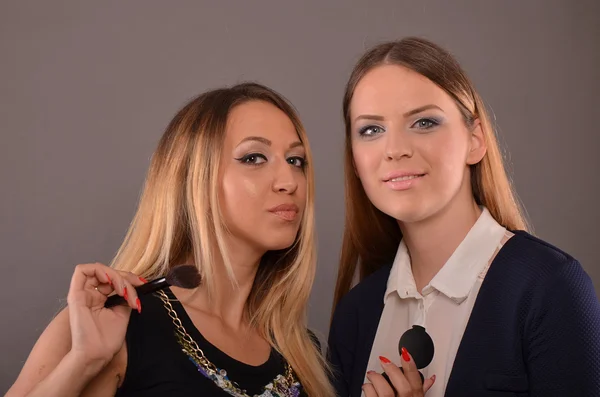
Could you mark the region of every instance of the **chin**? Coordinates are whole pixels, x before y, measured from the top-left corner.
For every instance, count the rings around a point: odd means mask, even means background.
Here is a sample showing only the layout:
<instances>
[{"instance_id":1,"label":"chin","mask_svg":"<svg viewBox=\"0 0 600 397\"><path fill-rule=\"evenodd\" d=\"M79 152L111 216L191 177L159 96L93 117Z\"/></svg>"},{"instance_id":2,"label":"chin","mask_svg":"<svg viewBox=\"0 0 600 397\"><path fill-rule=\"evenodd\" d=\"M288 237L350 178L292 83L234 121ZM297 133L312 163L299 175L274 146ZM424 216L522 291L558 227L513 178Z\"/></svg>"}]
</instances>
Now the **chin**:
<instances>
[{"instance_id":1,"label":"chin","mask_svg":"<svg viewBox=\"0 0 600 397\"><path fill-rule=\"evenodd\" d=\"M263 246L265 251L273 251L284 250L289 248L293 245L296 238L296 234L290 235L288 236L284 233L274 236L270 239L262 240L260 245Z\"/></svg>"},{"instance_id":2,"label":"chin","mask_svg":"<svg viewBox=\"0 0 600 397\"><path fill-rule=\"evenodd\" d=\"M384 206L378 207L380 211L402 223L416 223L424 220L433 215L433 211L422 203L418 203L412 202L412 203L405 205L401 203L396 203L393 207L389 205L385 207Z\"/></svg>"}]
</instances>

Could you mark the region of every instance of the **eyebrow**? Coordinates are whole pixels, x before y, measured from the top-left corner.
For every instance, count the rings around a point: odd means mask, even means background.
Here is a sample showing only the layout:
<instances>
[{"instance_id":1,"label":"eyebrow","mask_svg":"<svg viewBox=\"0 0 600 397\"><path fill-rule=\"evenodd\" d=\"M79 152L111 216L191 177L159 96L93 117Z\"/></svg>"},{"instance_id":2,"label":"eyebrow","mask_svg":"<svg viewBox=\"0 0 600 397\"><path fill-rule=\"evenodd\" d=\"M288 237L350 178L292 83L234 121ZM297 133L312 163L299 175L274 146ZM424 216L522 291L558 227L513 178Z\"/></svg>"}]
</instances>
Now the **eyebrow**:
<instances>
[{"instance_id":1,"label":"eyebrow","mask_svg":"<svg viewBox=\"0 0 600 397\"><path fill-rule=\"evenodd\" d=\"M443 110L439 106L432 104L428 104L430 105L425 105L411 110L403 114L403 117L408 117L422 112L431 109L437 109L443 112ZM378 115L371 115L365 114L367 115L360 115L354 119L357 121L363 119L370 120L383 121L386 119L382 116Z\"/></svg>"},{"instance_id":2,"label":"eyebrow","mask_svg":"<svg viewBox=\"0 0 600 397\"><path fill-rule=\"evenodd\" d=\"M240 142L240 144L249 141L256 141L264 144L268 146L271 146L272 142L266 138L254 136L250 136L245 138Z\"/></svg>"},{"instance_id":3,"label":"eyebrow","mask_svg":"<svg viewBox=\"0 0 600 397\"><path fill-rule=\"evenodd\" d=\"M270 140L263 137L254 136L250 136L245 138L239 143L241 144L248 141L252 141L259 142L268 146L272 146L272 142ZM297 147L302 146L304 144L300 141L296 141L289 145L289 149Z\"/></svg>"},{"instance_id":4,"label":"eyebrow","mask_svg":"<svg viewBox=\"0 0 600 397\"><path fill-rule=\"evenodd\" d=\"M362 119L369 120L384 121L384 117L383 116L375 115L359 115L359 116L355 118L355 121L361 120Z\"/></svg>"},{"instance_id":5,"label":"eyebrow","mask_svg":"<svg viewBox=\"0 0 600 397\"><path fill-rule=\"evenodd\" d=\"M439 106L432 104L428 104L409 111L403 114L405 115L402 116L406 117L414 115L430 109L437 109L443 112L443 108L442 110Z\"/></svg>"}]
</instances>

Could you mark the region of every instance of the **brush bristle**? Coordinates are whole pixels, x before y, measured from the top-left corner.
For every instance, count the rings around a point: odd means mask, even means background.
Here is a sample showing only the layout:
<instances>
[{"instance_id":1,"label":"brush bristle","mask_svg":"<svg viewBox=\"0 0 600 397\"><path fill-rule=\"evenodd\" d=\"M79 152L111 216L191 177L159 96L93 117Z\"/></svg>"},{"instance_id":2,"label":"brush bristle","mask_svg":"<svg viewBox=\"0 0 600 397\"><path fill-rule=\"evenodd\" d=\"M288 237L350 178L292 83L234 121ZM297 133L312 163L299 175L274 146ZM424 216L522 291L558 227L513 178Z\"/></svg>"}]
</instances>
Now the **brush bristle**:
<instances>
[{"instance_id":1,"label":"brush bristle","mask_svg":"<svg viewBox=\"0 0 600 397\"><path fill-rule=\"evenodd\" d=\"M197 287L200 285L201 279L200 275L196 266L192 265L185 265L178 265L173 267L165 277L167 282L172 286L188 289L192 289Z\"/></svg>"}]
</instances>

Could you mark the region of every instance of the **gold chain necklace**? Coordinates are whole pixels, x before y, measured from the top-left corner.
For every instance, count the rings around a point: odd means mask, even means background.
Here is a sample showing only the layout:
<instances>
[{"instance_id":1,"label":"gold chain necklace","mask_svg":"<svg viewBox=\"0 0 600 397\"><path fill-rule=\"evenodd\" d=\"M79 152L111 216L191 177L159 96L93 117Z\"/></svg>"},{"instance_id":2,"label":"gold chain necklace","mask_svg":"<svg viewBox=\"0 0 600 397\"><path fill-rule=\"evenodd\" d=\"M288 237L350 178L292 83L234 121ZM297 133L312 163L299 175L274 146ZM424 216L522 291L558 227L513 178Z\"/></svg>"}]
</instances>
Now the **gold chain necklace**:
<instances>
[{"instance_id":1,"label":"gold chain necklace","mask_svg":"<svg viewBox=\"0 0 600 397\"><path fill-rule=\"evenodd\" d=\"M237 397L251 397L234 382L228 379L225 369L219 369L211 362L206 357L194 339L187 332L173 307L167 294L160 289L157 293L172 320L176 330L175 334L182 350L194 363L200 372L206 377L213 380L217 385L230 394ZM295 397L299 395L300 386L299 382L295 379L291 366L286 362L286 371L285 376L279 375L270 383L265 387L265 391L261 394L252 397L284 397L291 396Z\"/></svg>"}]
</instances>

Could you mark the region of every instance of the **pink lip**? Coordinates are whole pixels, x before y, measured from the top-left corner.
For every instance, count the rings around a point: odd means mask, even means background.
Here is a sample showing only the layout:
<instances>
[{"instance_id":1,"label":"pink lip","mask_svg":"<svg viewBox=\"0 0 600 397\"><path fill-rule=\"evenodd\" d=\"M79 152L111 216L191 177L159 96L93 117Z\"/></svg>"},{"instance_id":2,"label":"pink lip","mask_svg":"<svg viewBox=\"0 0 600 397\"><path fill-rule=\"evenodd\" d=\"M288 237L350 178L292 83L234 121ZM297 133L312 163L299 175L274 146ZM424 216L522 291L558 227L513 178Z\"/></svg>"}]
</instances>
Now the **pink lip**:
<instances>
[{"instance_id":1,"label":"pink lip","mask_svg":"<svg viewBox=\"0 0 600 397\"><path fill-rule=\"evenodd\" d=\"M424 176L426 172L414 171L395 171L388 173L383 179L384 182L387 182L395 178L400 178L410 176Z\"/></svg>"},{"instance_id":2,"label":"pink lip","mask_svg":"<svg viewBox=\"0 0 600 397\"><path fill-rule=\"evenodd\" d=\"M298 206L294 204L283 204L270 208L268 211L279 217L284 220L289 221L293 221L297 216L299 212Z\"/></svg>"},{"instance_id":3,"label":"pink lip","mask_svg":"<svg viewBox=\"0 0 600 397\"><path fill-rule=\"evenodd\" d=\"M391 189L397 191L403 191L411 188L421 180L426 174L422 172L406 171L396 171L388 174L383 178L383 182ZM399 180L392 180L398 178L405 178L408 177L413 177L409 179Z\"/></svg>"}]
</instances>

